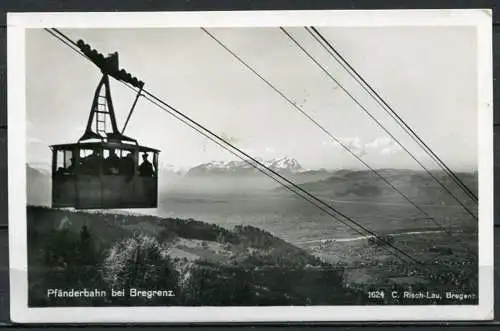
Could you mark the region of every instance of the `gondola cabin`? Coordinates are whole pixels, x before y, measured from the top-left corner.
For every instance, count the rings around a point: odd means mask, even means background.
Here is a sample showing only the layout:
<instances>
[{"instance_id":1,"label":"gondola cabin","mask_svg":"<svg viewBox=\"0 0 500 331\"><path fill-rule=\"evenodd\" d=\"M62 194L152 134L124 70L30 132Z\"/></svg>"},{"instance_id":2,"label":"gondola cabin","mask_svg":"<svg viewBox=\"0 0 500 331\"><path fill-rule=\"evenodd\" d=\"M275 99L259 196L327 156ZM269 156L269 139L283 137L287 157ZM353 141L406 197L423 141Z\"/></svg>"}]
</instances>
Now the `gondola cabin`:
<instances>
[{"instance_id":1,"label":"gondola cabin","mask_svg":"<svg viewBox=\"0 0 500 331\"><path fill-rule=\"evenodd\" d=\"M79 209L144 208L157 208L158 150L146 147L120 143L95 142L97 143L87 143L56 145L51 146L53 152L52 167L52 191L53 207L73 207Z\"/></svg>"},{"instance_id":2,"label":"gondola cabin","mask_svg":"<svg viewBox=\"0 0 500 331\"><path fill-rule=\"evenodd\" d=\"M83 134L76 143L58 144L50 146L52 153L52 204L53 208L72 207L79 209L119 209L142 208L157 208L158 172L158 164L159 150L139 145L136 139L128 137L123 134L137 101L141 94L144 83L122 70L118 70L118 54L115 53L105 58L80 40L78 44L81 50L101 69L103 76L96 89L86 129ZM117 126L109 85L109 75L137 88L138 92L123 128L120 133Z\"/></svg>"}]
</instances>

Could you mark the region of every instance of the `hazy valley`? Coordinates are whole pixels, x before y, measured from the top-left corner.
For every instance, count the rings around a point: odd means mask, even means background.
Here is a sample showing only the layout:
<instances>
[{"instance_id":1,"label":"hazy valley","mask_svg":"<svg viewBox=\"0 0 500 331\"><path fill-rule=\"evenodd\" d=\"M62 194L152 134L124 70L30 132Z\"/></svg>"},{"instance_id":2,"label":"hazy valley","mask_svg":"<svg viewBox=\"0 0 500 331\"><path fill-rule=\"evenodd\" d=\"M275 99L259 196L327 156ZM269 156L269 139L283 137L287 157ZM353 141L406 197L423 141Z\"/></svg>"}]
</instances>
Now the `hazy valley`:
<instances>
[{"instance_id":1,"label":"hazy valley","mask_svg":"<svg viewBox=\"0 0 500 331\"><path fill-rule=\"evenodd\" d=\"M164 167L159 172L159 208L155 210L119 210L70 212L36 208L27 209L33 233L48 233L69 226L76 235L85 223L99 242L104 242L102 251L110 250L131 235L139 234L163 244L168 243L168 255L176 261L175 266L181 275L195 264L195 270L208 263L210 272L248 272L249 268L281 268L280 273L253 274L250 293L256 294L257 288L266 288L267 293L274 293L265 300L287 303L288 290L275 288L274 277L293 277L282 274L296 270L302 270L295 277L302 278L305 271L315 279L320 276L314 266L338 271L328 277L341 277L342 287L365 289L372 286L393 287L399 284L436 284L436 279L427 275L414 266L403 263L387 249L341 223L243 162L212 162L182 171ZM337 171L303 169L295 159L285 158L279 160L263 161L267 166L350 217L363 226L386 238L418 259L440 262L435 274L445 274L450 280L468 288L474 288L474 277L464 272L474 270L475 261L470 255L469 250L477 251L477 224L427 173L408 170L380 169L379 173L423 210L418 210L378 177L368 171L341 170ZM27 166L28 192L28 206L50 206L50 172L40 167ZM450 191L477 213L459 190L450 183L442 173L437 172L432 175L444 182ZM314 297L316 301L327 300L305 289L290 302L306 302ZM477 190L477 177L471 173L459 173L460 178L473 190ZM241 236L242 232L253 233L254 244L245 240L228 241L226 237ZM362 300L349 290L342 290L347 300Z\"/></svg>"}]
</instances>

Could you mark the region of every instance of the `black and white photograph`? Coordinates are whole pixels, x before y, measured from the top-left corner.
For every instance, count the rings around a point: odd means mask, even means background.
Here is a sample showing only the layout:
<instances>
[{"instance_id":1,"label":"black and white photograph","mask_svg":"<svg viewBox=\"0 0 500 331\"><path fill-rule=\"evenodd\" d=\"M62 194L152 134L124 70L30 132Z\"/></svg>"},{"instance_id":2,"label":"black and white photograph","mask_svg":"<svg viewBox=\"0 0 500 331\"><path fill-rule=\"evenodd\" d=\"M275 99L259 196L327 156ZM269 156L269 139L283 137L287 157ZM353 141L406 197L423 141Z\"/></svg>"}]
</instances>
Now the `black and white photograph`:
<instances>
[{"instance_id":1,"label":"black and white photograph","mask_svg":"<svg viewBox=\"0 0 500 331\"><path fill-rule=\"evenodd\" d=\"M493 319L493 216L491 10L369 11L161 13L21 13L8 15L9 207L12 319L17 322L179 322Z\"/></svg>"}]
</instances>

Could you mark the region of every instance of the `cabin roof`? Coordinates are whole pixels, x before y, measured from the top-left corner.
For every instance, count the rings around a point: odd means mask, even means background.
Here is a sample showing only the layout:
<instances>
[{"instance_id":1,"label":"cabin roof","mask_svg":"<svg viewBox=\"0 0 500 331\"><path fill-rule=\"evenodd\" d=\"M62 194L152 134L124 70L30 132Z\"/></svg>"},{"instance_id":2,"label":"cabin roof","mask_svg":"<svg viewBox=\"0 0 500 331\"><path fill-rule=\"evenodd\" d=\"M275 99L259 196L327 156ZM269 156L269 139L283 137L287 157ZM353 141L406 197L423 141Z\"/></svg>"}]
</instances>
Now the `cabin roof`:
<instances>
[{"instance_id":1,"label":"cabin roof","mask_svg":"<svg viewBox=\"0 0 500 331\"><path fill-rule=\"evenodd\" d=\"M108 148L130 150L134 150L136 149L140 151L149 152L160 152L160 150L145 146L130 144L119 142L80 142L82 143L59 144L51 145L50 148L59 150L62 149L72 149L76 147L80 149L100 147L104 148Z\"/></svg>"}]
</instances>

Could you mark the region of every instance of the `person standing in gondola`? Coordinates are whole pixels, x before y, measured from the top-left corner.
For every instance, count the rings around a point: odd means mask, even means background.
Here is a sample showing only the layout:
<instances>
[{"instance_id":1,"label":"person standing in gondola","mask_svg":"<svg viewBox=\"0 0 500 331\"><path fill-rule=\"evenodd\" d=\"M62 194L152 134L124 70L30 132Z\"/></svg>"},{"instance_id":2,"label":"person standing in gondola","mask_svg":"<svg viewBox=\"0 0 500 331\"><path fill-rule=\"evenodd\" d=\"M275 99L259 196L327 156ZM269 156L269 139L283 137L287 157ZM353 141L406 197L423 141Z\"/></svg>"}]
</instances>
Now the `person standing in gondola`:
<instances>
[{"instance_id":1,"label":"person standing in gondola","mask_svg":"<svg viewBox=\"0 0 500 331\"><path fill-rule=\"evenodd\" d=\"M84 171L84 173L89 174L95 175L100 173L101 157L100 149L94 148L91 154L82 160L82 164Z\"/></svg>"},{"instance_id":2,"label":"person standing in gondola","mask_svg":"<svg viewBox=\"0 0 500 331\"><path fill-rule=\"evenodd\" d=\"M148 153L144 153L142 156L143 160L142 164L139 167L139 172L140 176L148 177L152 177L154 175L154 171L153 166L150 161L149 163L148 157Z\"/></svg>"},{"instance_id":3,"label":"person standing in gondola","mask_svg":"<svg viewBox=\"0 0 500 331\"><path fill-rule=\"evenodd\" d=\"M105 165L106 173L109 174L113 174L115 175L119 173L120 163L120 159L116 154L114 149L111 149L108 157L105 161Z\"/></svg>"}]
</instances>

